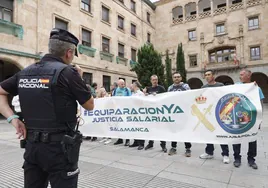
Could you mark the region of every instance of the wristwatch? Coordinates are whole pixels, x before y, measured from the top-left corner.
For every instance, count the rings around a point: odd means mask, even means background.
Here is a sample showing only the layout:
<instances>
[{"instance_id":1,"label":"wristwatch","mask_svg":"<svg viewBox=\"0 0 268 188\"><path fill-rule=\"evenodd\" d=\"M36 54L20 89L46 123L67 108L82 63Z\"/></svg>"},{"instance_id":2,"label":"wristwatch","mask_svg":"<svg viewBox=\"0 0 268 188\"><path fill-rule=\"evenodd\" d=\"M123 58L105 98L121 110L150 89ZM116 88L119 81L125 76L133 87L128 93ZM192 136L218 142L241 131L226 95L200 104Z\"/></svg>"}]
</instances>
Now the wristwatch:
<instances>
[{"instance_id":1,"label":"wristwatch","mask_svg":"<svg viewBox=\"0 0 268 188\"><path fill-rule=\"evenodd\" d=\"M18 119L20 117L17 115L14 115L10 116L8 119L7 117L7 122L10 123L12 123L10 122L14 119Z\"/></svg>"}]
</instances>

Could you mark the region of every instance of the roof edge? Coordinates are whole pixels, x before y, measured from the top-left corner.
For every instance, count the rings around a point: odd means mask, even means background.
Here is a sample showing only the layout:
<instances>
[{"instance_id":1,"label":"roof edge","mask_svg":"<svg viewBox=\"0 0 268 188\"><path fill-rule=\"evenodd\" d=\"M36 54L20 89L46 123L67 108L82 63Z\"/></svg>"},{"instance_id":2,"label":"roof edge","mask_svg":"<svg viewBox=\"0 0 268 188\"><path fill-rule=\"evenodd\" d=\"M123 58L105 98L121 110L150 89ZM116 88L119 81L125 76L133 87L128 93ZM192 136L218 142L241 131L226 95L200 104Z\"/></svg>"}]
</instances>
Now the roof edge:
<instances>
[{"instance_id":1,"label":"roof edge","mask_svg":"<svg viewBox=\"0 0 268 188\"><path fill-rule=\"evenodd\" d=\"M149 0L143 0L148 6L154 10L156 9L156 5Z\"/></svg>"}]
</instances>

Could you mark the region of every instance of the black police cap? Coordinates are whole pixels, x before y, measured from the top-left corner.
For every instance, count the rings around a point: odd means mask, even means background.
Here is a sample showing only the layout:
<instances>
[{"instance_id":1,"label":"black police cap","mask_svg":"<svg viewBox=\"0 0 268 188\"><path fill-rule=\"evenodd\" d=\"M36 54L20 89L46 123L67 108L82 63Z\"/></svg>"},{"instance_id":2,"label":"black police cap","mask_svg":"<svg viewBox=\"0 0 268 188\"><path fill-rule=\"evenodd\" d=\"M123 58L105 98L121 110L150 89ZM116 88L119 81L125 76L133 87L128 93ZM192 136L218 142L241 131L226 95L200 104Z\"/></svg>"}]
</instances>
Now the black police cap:
<instances>
[{"instance_id":1,"label":"black police cap","mask_svg":"<svg viewBox=\"0 0 268 188\"><path fill-rule=\"evenodd\" d=\"M67 31L62 29L56 28L54 28L50 33L50 39L56 39L70 43L75 45L76 46L78 45L79 41L74 35ZM78 56L77 49L75 49L75 55Z\"/></svg>"}]
</instances>

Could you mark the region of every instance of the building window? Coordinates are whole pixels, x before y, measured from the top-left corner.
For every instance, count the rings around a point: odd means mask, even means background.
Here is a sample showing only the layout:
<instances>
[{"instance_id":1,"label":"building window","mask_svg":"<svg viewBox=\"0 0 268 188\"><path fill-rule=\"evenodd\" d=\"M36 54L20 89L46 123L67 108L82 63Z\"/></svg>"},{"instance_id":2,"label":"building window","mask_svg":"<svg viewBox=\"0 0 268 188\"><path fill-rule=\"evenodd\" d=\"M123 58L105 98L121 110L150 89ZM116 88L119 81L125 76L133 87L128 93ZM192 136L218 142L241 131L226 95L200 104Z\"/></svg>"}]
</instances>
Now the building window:
<instances>
[{"instance_id":1,"label":"building window","mask_svg":"<svg viewBox=\"0 0 268 188\"><path fill-rule=\"evenodd\" d=\"M82 30L82 44L85 46L91 47L91 31L90 31L83 29Z\"/></svg>"},{"instance_id":2,"label":"building window","mask_svg":"<svg viewBox=\"0 0 268 188\"><path fill-rule=\"evenodd\" d=\"M216 25L216 35L226 34L225 33L225 24L223 23L224 24L220 24Z\"/></svg>"},{"instance_id":3,"label":"building window","mask_svg":"<svg viewBox=\"0 0 268 188\"><path fill-rule=\"evenodd\" d=\"M196 67L197 65L197 55L191 55L190 57L189 55L190 67Z\"/></svg>"},{"instance_id":4,"label":"building window","mask_svg":"<svg viewBox=\"0 0 268 188\"><path fill-rule=\"evenodd\" d=\"M118 56L124 58L124 45L119 43L118 44Z\"/></svg>"},{"instance_id":5,"label":"building window","mask_svg":"<svg viewBox=\"0 0 268 188\"><path fill-rule=\"evenodd\" d=\"M147 42L150 43L151 43L151 34L149 33L147 33Z\"/></svg>"},{"instance_id":6,"label":"building window","mask_svg":"<svg viewBox=\"0 0 268 188\"><path fill-rule=\"evenodd\" d=\"M137 81L138 80L132 80L132 84Z\"/></svg>"},{"instance_id":7,"label":"building window","mask_svg":"<svg viewBox=\"0 0 268 188\"><path fill-rule=\"evenodd\" d=\"M120 1L123 5L124 4L124 0L119 0L119 3Z\"/></svg>"},{"instance_id":8,"label":"building window","mask_svg":"<svg viewBox=\"0 0 268 188\"><path fill-rule=\"evenodd\" d=\"M0 19L10 22L12 22L13 12L13 0L6 0L2 1L2 0L0 2Z\"/></svg>"},{"instance_id":9,"label":"building window","mask_svg":"<svg viewBox=\"0 0 268 188\"><path fill-rule=\"evenodd\" d=\"M92 83L92 73L90 73L84 72L83 75L83 79L85 83L91 85Z\"/></svg>"},{"instance_id":10,"label":"building window","mask_svg":"<svg viewBox=\"0 0 268 188\"><path fill-rule=\"evenodd\" d=\"M137 51L135 49L131 49L131 60L136 62Z\"/></svg>"},{"instance_id":11,"label":"building window","mask_svg":"<svg viewBox=\"0 0 268 188\"><path fill-rule=\"evenodd\" d=\"M124 30L124 18L120 16L118 16L118 28L122 30Z\"/></svg>"},{"instance_id":12,"label":"building window","mask_svg":"<svg viewBox=\"0 0 268 188\"><path fill-rule=\"evenodd\" d=\"M151 16L149 12L147 12L147 22L150 23L151 23L151 17L150 19Z\"/></svg>"},{"instance_id":13,"label":"building window","mask_svg":"<svg viewBox=\"0 0 268 188\"><path fill-rule=\"evenodd\" d=\"M242 0L232 0L232 4L242 3Z\"/></svg>"},{"instance_id":14,"label":"building window","mask_svg":"<svg viewBox=\"0 0 268 188\"><path fill-rule=\"evenodd\" d=\"M255 46L257 47L251 47L250 50L250 56L251 60L260 60L261 56L260 50L260 46Z\"/></svg>"},{"instance_id":15,"label":"building window","mask_svg":"<svg viewBox=\"0 0 268 188\"><path fill-rule=\"evenodd\" d=\"M195 41L196 39L196 30L190 30L189 32L188 30L188 35L189 41Z\"/></svg>"},{"instance_id":16,"label":"building window","mask_svg":"<svg viewBox=\"0 0 268 188\"><path fill-rule=\"evenodd\" d=\"M110 92L111 78L112 77L108 76L103 75L103 86L107 92Z\"/></svg>"},{"instance_id":17,"label":"building window","mask_svg":"<svg viewBox=\"0 0 268 188\"><path fill-rule=\"evenodd\" d=\"M132 24L131 25L131 35L136 36L136 25Z\"/></svg>"},{"instance_id":18,"label":"building window","mask_svg":"<svg viewBox=\"0 0 268 188\"><path fill-rule=\"evenodd\" d=\"M227 47L228 48L223 48L210 51L209 53L210 59L210 63L221 63L225 62L232 61L234 60L235 50L234 46L233 48Z\"/></svg>"},{"instance_id":19,"label":"building window","mask_svg":"<svg viewBox=\"0 0 268 188\"><path fill-rule=\"evenodd\" d=\"M110 39L106 38L107 37L102 37L102 51L105 52L109 53L110 51Z\"/></svg>"},{"instance_id":20,"label":"building window","mask_svg":"<svg viewBox=\"0 0 268 188\"><path fill-rule=\"evenodd\" d=\"M88 12L91 12L91 0L81 0L81 9L82 9Z\"/></svg>"},{"instance_id":21,"label":"building window","mask_svg":"<svg viewBox=\"0 0 268 188\"><path fill-rule=\"evenodd\" d=\"M131 1L131 10L136 13L136 2L132 0Z\"/></svg>"},{"instance_id":22,"label":"building window","mask_svg":"<svg viewBox=\"0 0 268 188\"><path fill-rule=\"evenodd\" d=\"M102 20L106 22L109 22L109 9L103 6L102 7Z\"/></svg>"},{"instance_id":23,"label":"building window","mask_svg":"<svg viewBox=\"0 0 268 188\"><path fill-rule=\"evenodd\" d=\"M259 20L258 16L250 18L248 20L248 26L249 30L255 29L259 28Z\"/></svg>"},{"instance_id":24,"label":"building window","mask_svg":"<svg viewBox=\"0 0 268 188\"><path fill-rule=\"evenodd\" d=\"M66 30L68 30L68 22L65 21L58 18L56 18L55 21L55 28Z\"/></svg>"}]
</instances>

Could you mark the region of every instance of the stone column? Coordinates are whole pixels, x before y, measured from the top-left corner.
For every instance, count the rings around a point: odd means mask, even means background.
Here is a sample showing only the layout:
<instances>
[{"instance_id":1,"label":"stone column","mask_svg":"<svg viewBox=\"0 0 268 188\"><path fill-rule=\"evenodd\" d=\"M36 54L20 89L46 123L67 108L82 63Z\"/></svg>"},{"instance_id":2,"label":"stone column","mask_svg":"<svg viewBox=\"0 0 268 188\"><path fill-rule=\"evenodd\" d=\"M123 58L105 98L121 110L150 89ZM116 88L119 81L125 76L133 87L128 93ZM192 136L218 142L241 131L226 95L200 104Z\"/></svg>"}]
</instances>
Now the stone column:
<instances>
[{"instance_id":1,"label":"stone column","mask_svg":"<svg viewBox=\"0 0 268 188\"><path fill-rule=\"evenodd\" d=\"M211 11L211 15L213 15L214 8L213 5L213 0L210 0Z\"/></svg>"}]
</instances>

